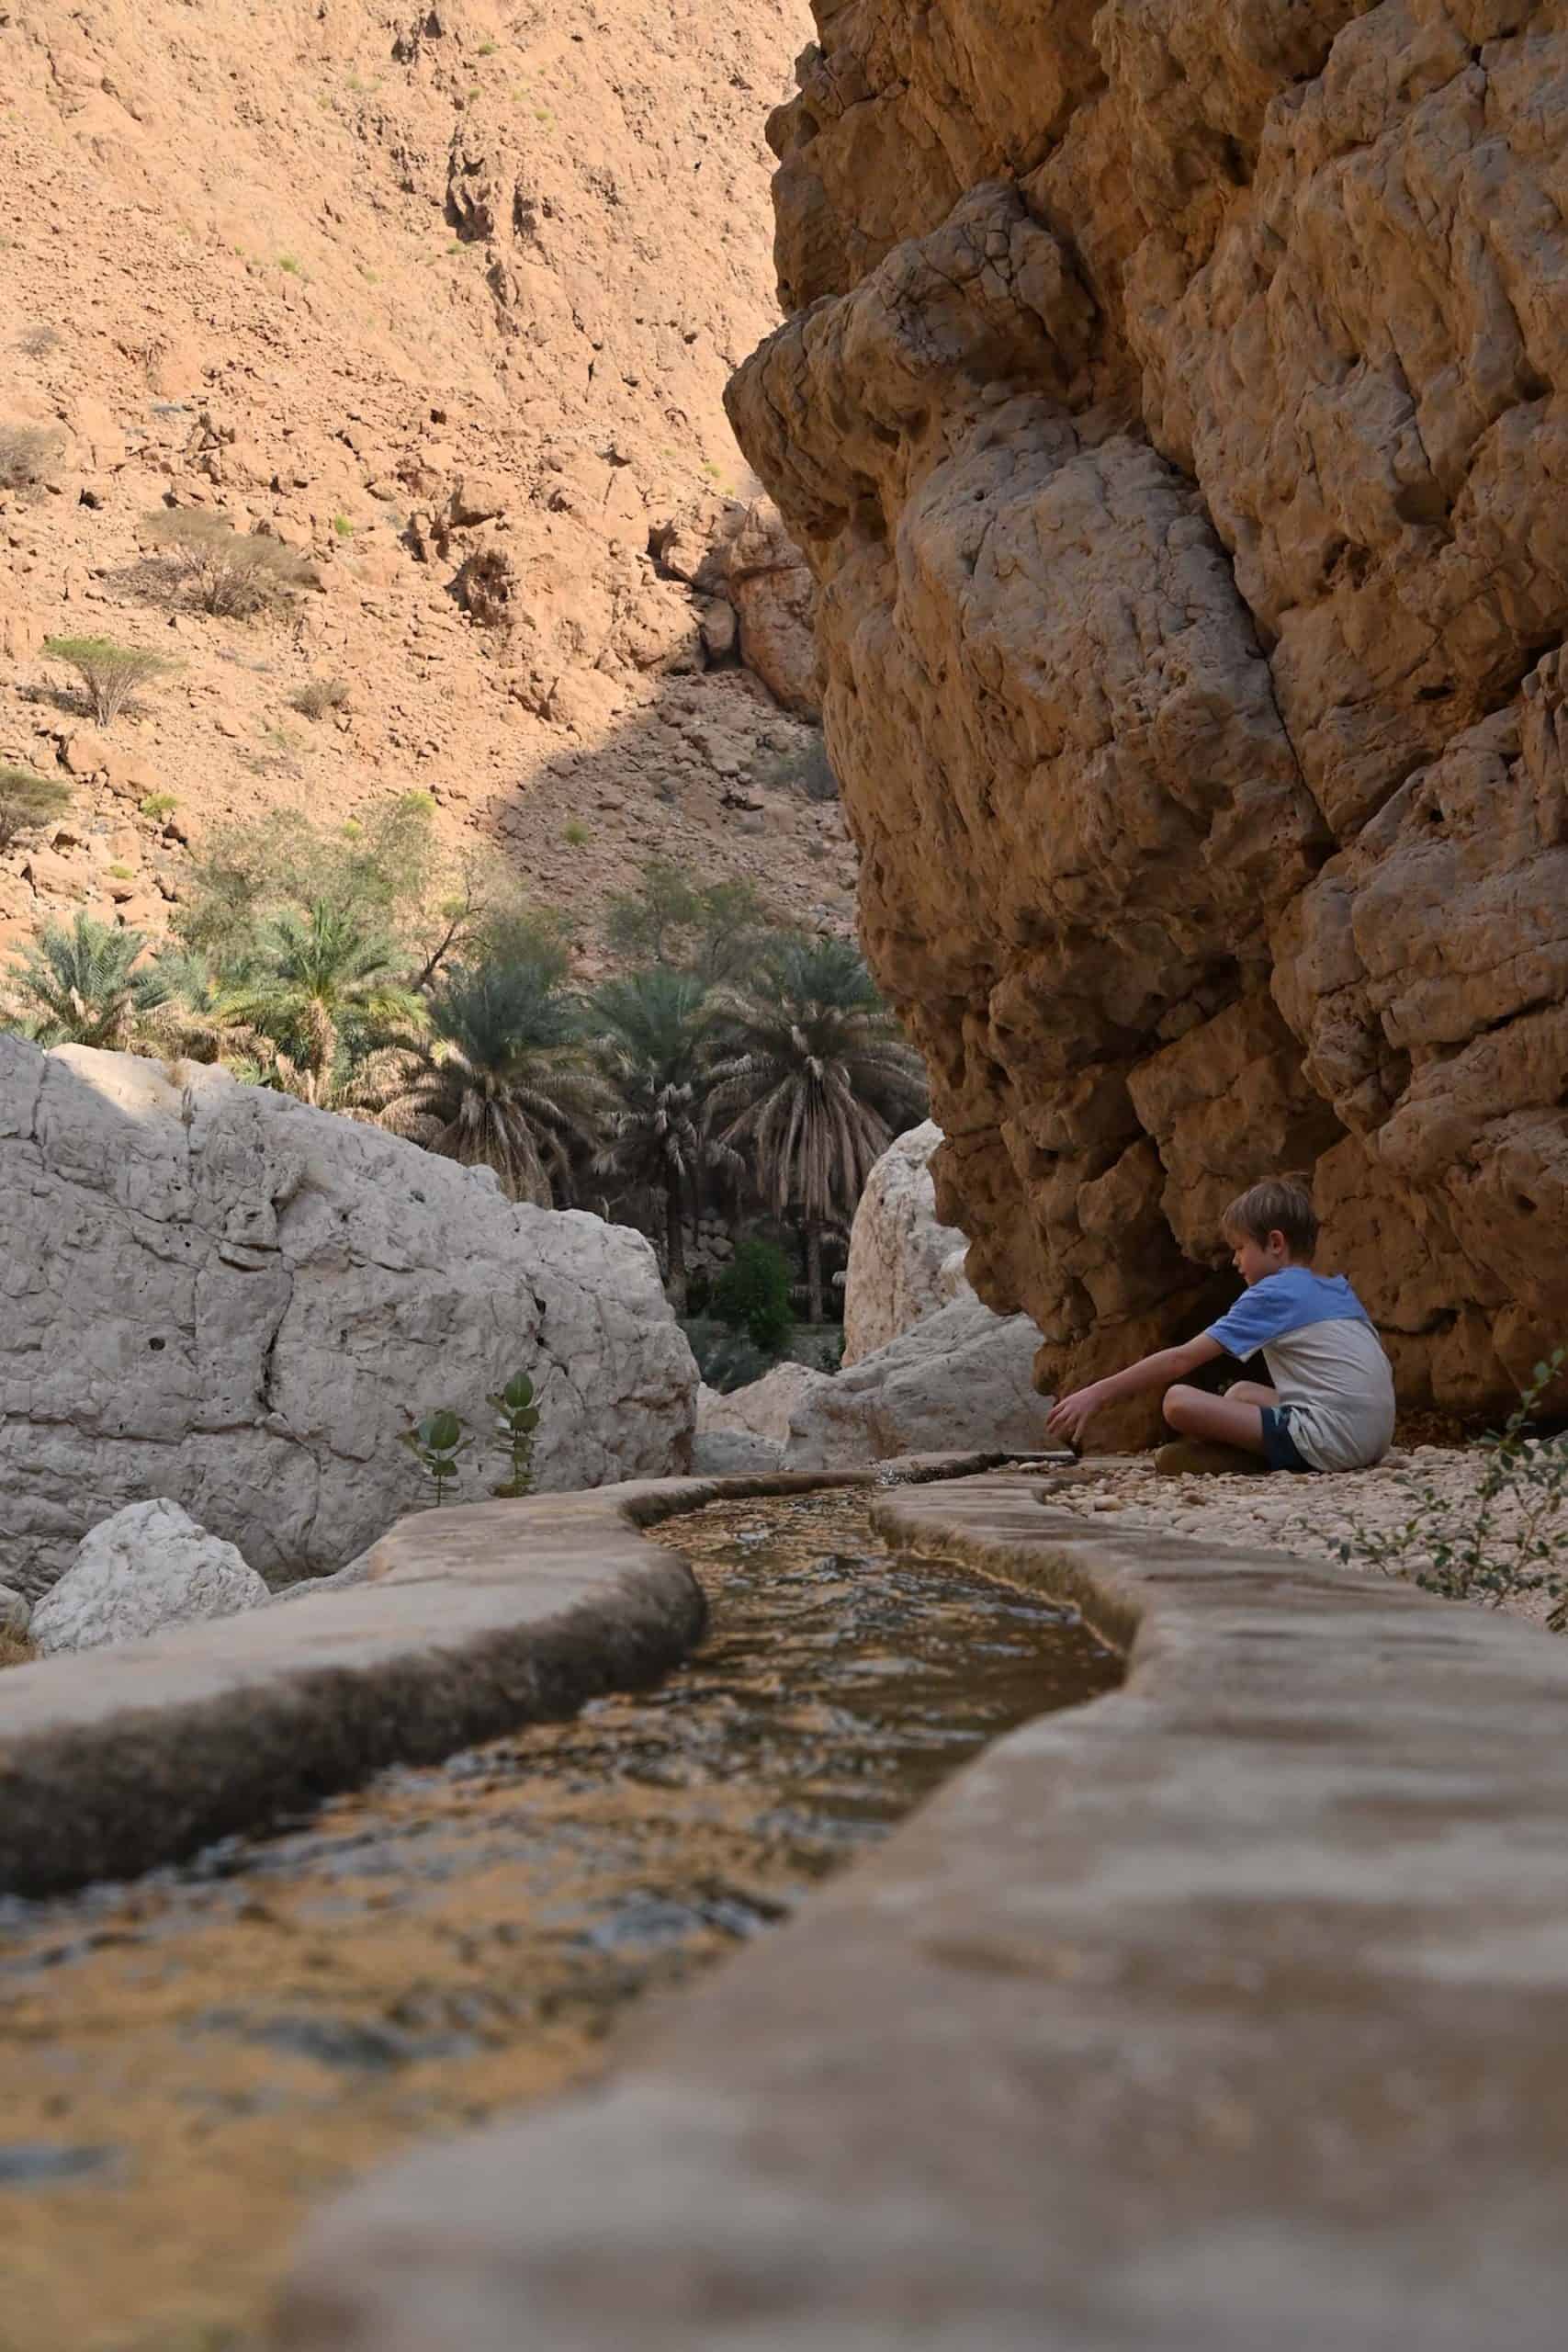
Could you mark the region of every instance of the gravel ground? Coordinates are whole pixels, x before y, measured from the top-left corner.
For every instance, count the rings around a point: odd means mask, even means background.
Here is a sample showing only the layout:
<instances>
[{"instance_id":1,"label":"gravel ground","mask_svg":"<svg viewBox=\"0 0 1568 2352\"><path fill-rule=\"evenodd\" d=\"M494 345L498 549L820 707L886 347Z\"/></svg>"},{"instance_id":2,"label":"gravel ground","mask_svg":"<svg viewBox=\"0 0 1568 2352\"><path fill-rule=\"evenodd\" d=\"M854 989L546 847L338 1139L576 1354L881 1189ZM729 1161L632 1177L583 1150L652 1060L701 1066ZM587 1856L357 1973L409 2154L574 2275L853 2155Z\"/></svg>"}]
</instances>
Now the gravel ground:
<instances>
[{"instance_id":1,"label":"gravel ground","mask_svg":"<svg viewBox=\"0 0 1568 2352\"><path fill-rule=\"evenodd\" d=\"M1392 1453L1373 1470L1314 1476L1156 1476L1152 1456L1089 1462L1054 1489L1051 1503L1089 1516L1116 1514L1121 1523L1231 1546L1268 1545L1305 1559L1342 1565L1340 1545L1351 1544L1350 1565L1375 1576L1391 1572L1366 1555L1367 1539L1393 1535L1408 1525L1419 1506L1413 1486L1438 1496L1450 1530L1472 1526L1486 1457L1477 1450L1425 1445ZM1521 1519L1519 1506L1501 1500L1494 1505L1486 1557L1502 1566L1517 1562ZM1521 1593L1503 1602L1511 1611L1542 1623L1555 1605L1551 1594ZM1558 1524L1562 1572L1568 1577L1568 1510L1567 1505ZM1416 1576L1429 1564L1429 1551L1412 1551L1405 1562L1406 1573Z\"/></svg>"}]
</instances>

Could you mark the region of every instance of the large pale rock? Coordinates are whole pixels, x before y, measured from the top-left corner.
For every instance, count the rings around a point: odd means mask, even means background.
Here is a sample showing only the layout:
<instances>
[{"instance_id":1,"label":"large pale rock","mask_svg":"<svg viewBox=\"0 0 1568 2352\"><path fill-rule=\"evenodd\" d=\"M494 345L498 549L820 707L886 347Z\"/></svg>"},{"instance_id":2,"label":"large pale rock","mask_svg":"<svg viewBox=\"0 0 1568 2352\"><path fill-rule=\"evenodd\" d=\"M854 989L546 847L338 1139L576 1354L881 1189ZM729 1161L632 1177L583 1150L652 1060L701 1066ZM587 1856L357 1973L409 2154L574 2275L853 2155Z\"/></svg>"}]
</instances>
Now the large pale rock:
<instances>
[{"instance_id":1,"label":"large pale rock","mask_svg":"<svg viewBox=\"0 0 1568 2352\"><path fill-rule=\"evenodd\" d=\"M62 1047L50 1054L0 1035L0 1196L6 1204L0 1346L0 1577L33 1598L55 1582L87 1529L149 1493L171 1496L273 1582L340 1568L419 1499L418 1472L397 1438L412 1415L449 1405L482 1431L491 1423L485 1396L514 1370L528 1369L542 1391L537 1466L543 1488L574 1488L684 1468L694 1415L695 1368L641 1238L592 1217L512 1205L492 1182L378 1132L202 1069ZM490 1466L482 1453L467 1456L460 1496L482 1498Z\"/></svg>"},{"instance_id":2,"label":"large pale rock","mask_svg":"<svg viewBox=\"0 0 1568 2352\"><path fill-rule=\"evenodd\" d=\"M29 1636L42 1653L92 1648L141 1637L167 1623L227 1616L266 1602L269 1589L232 1544L211 1535L172 1500L163 1498L129 1506L92 1530L81 1543L70 1566L33 1611Z\"/></svg>"},{"instance_id":3,"label":"large pale rock","mask_svg":"<svg viewBox=\"0 0 1568 2352\"><path fill-rule=\"evenodd\" d=\"M1033 1371L1041 1333L1025 1315L999 1318L971 1295L921 1320L914 1329L836 1377L813 1374L795 1402L784 1453L784 1466L791 1470L838 1469L918 1453L1004 1450L1030 1453L1048 1447L1045 1402L1035 1389Z\"/></svg>"},{"instance_id":4,"label":"large pale rock","mask_svg":"<svg viewBox=\"0 0 1568 2352\"><path fill-rule=\"evenodd\" d=\"M1568 316L1557 296L1568 254L1552 191L1568 176L1568 112L1541 99L1568 71L1568 25L1549 0L1179 0L1042 7L1032 0L949 0L923 14L889 0L820 1L798 101L774 119L779 270L792 318L737 378L730 407L742 441L818 580L828 741L863 856L863 920L873 964L931 1062L940 1214L963 1219L979 1294L1041 1323L1048 1384L1072 1385L1187 1329L1230 1294L1214 1215L1230 1191L1283 1166L1317 1169L1326 1262L1355 1269L1415 1402L1493 1403L1568 1327L1568 1255L1541 1242L1568 1220Z\"/></svg>"},{"instance_id":5,"label":"large pale rock","mask_svg":"<svg viewBox=\"0 0 1568 2352\"><path fill-rule=\"evenodd\" d=\"M782 1442L787 1438L795 1406L823 1375L806 1365L787 1361L749 1386L726 1394L704 1389L700 1399L698 1427L703 1435L727 1430Z\"/></svg>"},{"instance_id":6,"label":"large pale rock","mask_svg":"<svg viewBox=\"0 0 1568 2352\"><path fill-rule=\"evenodd\" d=\"M943 1140L942 1129L929 1120L898 1138L873 1169L853 1221L848 1261L844 1306L844 1365L852 1365L909 1329L924 1317L968 1292L962 1267L966 1236L938 1219L931 1160Z\"/></svg>"}]
</instances>

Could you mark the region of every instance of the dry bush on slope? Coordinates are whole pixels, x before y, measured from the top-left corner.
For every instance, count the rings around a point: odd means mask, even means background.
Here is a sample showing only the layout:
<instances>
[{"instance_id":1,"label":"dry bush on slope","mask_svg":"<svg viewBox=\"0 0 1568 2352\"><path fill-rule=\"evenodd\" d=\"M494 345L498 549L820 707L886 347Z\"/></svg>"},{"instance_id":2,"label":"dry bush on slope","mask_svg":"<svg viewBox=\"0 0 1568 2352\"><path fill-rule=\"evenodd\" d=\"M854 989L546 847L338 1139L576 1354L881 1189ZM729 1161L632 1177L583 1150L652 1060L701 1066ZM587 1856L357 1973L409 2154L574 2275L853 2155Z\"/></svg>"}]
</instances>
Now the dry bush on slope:
<instances>
[{"instance_id":1,"label":"dry bush on slope","mask_svg":"<svg viewBox=\"0 0 1568 2352\"><path fill-rule=\"evenodd\" d=\"M238 532L226 518L200 512L158 513L148 518L147 532L201 609L215 616L244 618L277 605L310 583L313 570L308 560L275 537Z\"/></svg>"}]
</instances>

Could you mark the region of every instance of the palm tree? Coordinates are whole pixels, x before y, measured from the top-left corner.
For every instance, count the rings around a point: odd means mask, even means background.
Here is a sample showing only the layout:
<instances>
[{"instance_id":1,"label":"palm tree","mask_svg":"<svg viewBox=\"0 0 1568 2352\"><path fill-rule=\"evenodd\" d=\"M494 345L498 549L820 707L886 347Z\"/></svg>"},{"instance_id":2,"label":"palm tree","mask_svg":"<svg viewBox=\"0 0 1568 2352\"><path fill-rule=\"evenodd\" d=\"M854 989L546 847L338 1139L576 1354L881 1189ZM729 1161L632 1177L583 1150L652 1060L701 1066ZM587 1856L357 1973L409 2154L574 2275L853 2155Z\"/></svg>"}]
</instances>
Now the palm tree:
<instances>
[{"instance_id":1,"label":"palm tree","mask_svg":"<svg viewBox=\"0 0 1568 2352\"><path fill-rule=\"evenodd\" d=\"M170 983L155 964L136 967L147 944L143 933L104 924L80 912L70 929L48 922L13 973L12 983L22 1024L40 1046L69 1043L118 1051L129 1050L173 996Z\"/></svg>"},{"instance_id":2,"label":"palm tree","mask_svg":"<svg viewBox=\"0 0 1568 2352\"><path fill-rule=\"evenodd\" d=\"M456 966L428 1002L431 1036L412 1052L378 1110L380 1124L465 1165L491 1167L511 1199L549 1206L556 1194L570 1199L574 1159L590 1155L601 1139L609 1100L604 1083L591 1067L580 1007L561 985L559 969L551 958L489 965L474 972Z\"/></svg>"},{"instance_id":3,"label":"palm tree","mask_svg":"<svg viewBox=\"0 0 1568 2352\"><path fill-rule=\"evenodd\" d=\"M688 1290L683 1231L687 1216L698 1210L705 1176L739 1170L739 1155L713 1135L704 1114L713 1046L714 1011L708 989L700 976L658 965L602 986L592 1003L604 1065L617 1099L608 1142L595 1163L602 1172L617 1174L637 1193L663 1198L668 1284L677 1312L683 1312Z\"/></svg>"},{"instance_id":4,"label":"palm tree","mask_svg":"<svg viewBox=\"0 0 1568 2352\"><path fill-rule=\"evenodd\" d=\"M399 976L399 953L392 939L367 925L364 913L344 904L317 900L303 915L285 910L266 926L258 944L254 967L226 996L226 1016L269 1037L300 1078L293 1091L323 1106L344 1088L344 1061L351 1071L368 1050L394 1042L411 1043L426 1026L426 1004Z\"/></svg>"},{"instance_id":5,"label":"palm tree","mask_svg":"<svg viewBox=\"0 0 1568 2352\"><path fill-rule=\"evenodd\" d=\"M722 992L719 1001L730 1048L712 1071L711 1116L728 1120L723 1141L750 1148L758 1183L776 1215L798 1215L806 1233L810 1319L823 1321L822 1235L828 1222L852 1216L873 1166L896 1136L924 1114L927 1089L920 1058L900 1036L853 944L836 939L795 937L779 943L751 989Z\"/></svg>"}]
</instances>

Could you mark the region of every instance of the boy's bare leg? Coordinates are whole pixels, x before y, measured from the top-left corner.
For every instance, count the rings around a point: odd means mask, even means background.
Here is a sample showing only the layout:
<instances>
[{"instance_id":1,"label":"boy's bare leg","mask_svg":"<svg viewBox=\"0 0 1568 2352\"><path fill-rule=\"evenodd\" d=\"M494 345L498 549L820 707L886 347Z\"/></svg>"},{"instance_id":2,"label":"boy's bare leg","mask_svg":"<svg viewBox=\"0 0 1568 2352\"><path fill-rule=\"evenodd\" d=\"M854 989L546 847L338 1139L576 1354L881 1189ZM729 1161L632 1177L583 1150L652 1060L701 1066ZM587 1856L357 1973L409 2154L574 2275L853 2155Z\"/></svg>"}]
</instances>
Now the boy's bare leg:
<instances>
[{"instance_id":1,"label":"boy's bare leg","mask_svg":"<svg viewBox=\"0 0 1568 2352\"><path fill-rule=\"evenodd\" d=\"M1242 1395L1275 1402L1274 1392L1243 1383L1224 1396L1218 1396L1186 1385L1175 1385L1165 1394L1164 1417L1168 1424L1184 1436L1228 1445L1258 1455L1263 1455L1262 1402L1241 1401Z\"/></svg>"},{"instance_id":2,"label":"boy's bare leg","mask_svg":"<svg viewBox=\"0 0 1568 2352\"><path fill-rule=\"evenodd\" d=\"M1270 1386L1261 1384L1243 1381L1233 1384L1225 1393L1228 1401L1252 1404L1261 1408L1278 1408L1280 1401L1278 1392Z\"/></svg>"}]
</instances>

